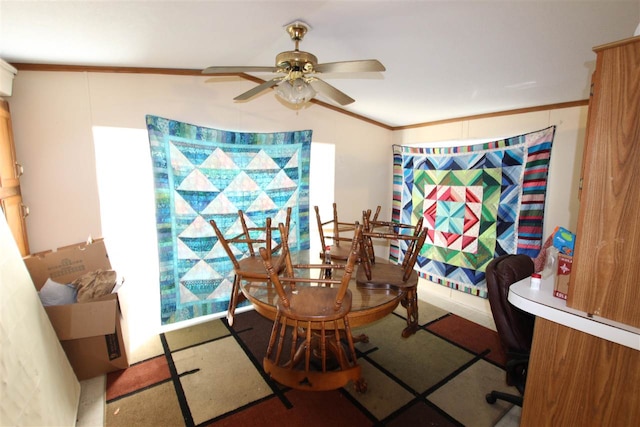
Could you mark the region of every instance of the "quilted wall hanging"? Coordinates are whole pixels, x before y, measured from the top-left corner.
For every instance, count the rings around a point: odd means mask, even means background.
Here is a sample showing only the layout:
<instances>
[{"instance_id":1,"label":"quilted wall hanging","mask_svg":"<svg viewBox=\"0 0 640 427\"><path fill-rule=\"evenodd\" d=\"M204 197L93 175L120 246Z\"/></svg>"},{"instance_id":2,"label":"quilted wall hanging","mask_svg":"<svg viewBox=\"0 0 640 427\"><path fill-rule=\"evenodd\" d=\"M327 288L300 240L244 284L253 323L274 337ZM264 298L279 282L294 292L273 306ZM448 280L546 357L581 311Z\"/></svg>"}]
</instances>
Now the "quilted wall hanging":
<instances>
[{"instance_id":1,"label":"quilted wall hanging","mask_svg":"<svg viewBox=\"0 0 640 427\"><path fill-rule=\"evenodd\" d=\"M421 276L436 283L477 296L487 298L484 269L493 258L505 254L525 254L535 258L542 246L544 211L549 163L555 130L554 126L542 130L491 142L467 146L447 147L418 147L394 145L394 181L393 220L415 224L420 217L424 217L424 225L428 230L428 237L416 264ZM391 252L392 259L402 257L398 247Z\"/></svg>"},{"instance_id":2,"label":"quilted wall hanging","mask_svg":"<svg viewBox=\"0 0 640 427\"><path fill-rule=\"evenodd\" d=\"M227 311L233 277L232 265L208 221L214 219L222 231L230 237L241 233L238 210L243 210L248 218L248 225L264 226L266 217L271 217L275 223L284 222L287 207L292 207L290 241L291 249L309 249L309 171L311 131L268 133L244 133L207 128L154 116L146 116L154 178L159 261L162 325ZM239 257L244 256L245 248L237 248Z\"/></svg>"}]
</instances>

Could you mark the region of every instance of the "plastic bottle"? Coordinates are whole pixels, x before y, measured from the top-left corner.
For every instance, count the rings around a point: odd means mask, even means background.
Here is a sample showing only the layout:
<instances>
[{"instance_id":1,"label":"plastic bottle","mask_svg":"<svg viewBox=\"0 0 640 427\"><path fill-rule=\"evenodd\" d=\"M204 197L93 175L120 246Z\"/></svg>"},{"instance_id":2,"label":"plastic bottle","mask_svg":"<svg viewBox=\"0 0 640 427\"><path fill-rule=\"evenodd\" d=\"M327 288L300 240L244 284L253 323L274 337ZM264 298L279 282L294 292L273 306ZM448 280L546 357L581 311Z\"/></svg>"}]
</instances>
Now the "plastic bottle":
<instances>
[{"instance_id":1,"label":"plastic bottle","mask_svg":"<svg viewBox=\"0 0 640 427\"><path fill-rule=\"evenodd\" d=\"M324 264L326 264L330 265L331 261L330 246L326 246L324 252ZM331 269L327 268L329 269L325 269L325 278L331 278L332 274Z\"/></svg>"},{"instance_id":2,"label":"plastic bottle","mask_svg":"<svg viewBox=\"0 0 640 427\"><path fill-rule=\"evenodd\" d=\"M538 290L540 289L541 281L541 274L537 273L533 273L531 276L530 288L533 290Z\"/></svg>"}]
</instances>

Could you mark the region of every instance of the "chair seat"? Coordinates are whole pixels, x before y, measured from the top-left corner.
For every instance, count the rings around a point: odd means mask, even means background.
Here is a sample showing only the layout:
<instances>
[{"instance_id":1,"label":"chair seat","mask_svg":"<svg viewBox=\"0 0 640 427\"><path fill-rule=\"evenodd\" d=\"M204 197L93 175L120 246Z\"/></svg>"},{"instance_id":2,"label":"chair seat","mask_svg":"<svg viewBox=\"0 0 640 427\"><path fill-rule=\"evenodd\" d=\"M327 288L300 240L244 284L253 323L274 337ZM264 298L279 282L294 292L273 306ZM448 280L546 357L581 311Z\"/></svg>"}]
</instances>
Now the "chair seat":
<instances>
[{"instance_id":1,"label":"chair seat","mask_svg":"<svg viewBox=\"0 0 640 427\"><path fill-rule=\"evenodd\" d=\"M249 256L238 261L239 268L237 269L236 274L240 274L243 278L258 279L262 279L266 282L268 279L268 275L264 266L262 258L258 255L254 256ZM277 264L280 255L272 255L273 264ZM278 272L279 274L284 268L284 262Z\"/></svg>"},{"instance_id":2,"label":"chair seat","mask_svg":"<svg viewBox=\"0 0 640 427\"><path fill-rule=\"evenodd\" d=\"M376 263L370 265L372 278L368 280L364 266L358 266L356 274L356 281L359 286L373 288L394 289L399 290L417 287L419 275L414 269L406 282L401 280L404 273L404 269L402 265L387 263Z\"/></svg>"},{"instance_id":3,"label":"chair seat","mask_svg":"<svg viewBox=\"0 0 640 427\"><path fill-rule=\"evenodd\" d=\"M285 307L279 301L277 304L278 309L286 318L304 321L331 321L345 317L350 310L352 305L352 296L349 290L346 292L341 305L337 311L335 308L335 303L339 288L335 287L307 286L297 286L295 293L287 288L287 298L289 301L289 307Z\"/></svg>"}]
</instances>

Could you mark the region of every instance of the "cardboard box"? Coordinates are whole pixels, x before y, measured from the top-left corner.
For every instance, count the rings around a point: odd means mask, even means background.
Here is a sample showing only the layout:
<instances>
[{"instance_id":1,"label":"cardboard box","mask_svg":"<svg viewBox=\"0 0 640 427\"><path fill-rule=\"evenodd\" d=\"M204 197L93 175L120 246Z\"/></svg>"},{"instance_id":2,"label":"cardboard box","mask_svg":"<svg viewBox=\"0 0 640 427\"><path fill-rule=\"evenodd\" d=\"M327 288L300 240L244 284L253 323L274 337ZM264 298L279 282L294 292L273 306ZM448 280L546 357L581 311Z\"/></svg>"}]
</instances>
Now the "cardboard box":
<instances>
[{"instance_id":1,"label":"cardboard box","mask_svg":"<svg viewBox=\"0 0 640 427\"><path fill-rule=\"evenodd\" d=\"M117 294L110 294L90 302L44 307L67 356L79 380L83 380L114 371L127 368L129 365L121 325L122 318ZM24 261L36 288L40 290L48 278L63 284L69 283L85 274L98 269L112 269L103 239L98 239L89 244L81 243L60 248L55 251L47 251L27 256Z\"/></svg>"},{"instance_id":2,"label":"cardboard box","mask_svg":"<svg viewBox=\"0 0 640 427\"><path fill-rule=\"evenodd\" d=\"M553 239L553 246L558 249L559 252L569 256L573 256L573 254L575 243L575 235L568 230L562 227L557 227Z\"/></svg>"},{"instance_id":3,"label":"cardboard box","mask_svg":"<svg viewBox=\"0 0 640 427\"><path fill-rule=\"evenodd\" d=\"M570 275L572 267L572 256L565 255L559 252L557 260L557 267L555 280L554 287L554 291L553 295L558 298L567 299L569 288L569 283Z\"/></svg>"}]
</instances>

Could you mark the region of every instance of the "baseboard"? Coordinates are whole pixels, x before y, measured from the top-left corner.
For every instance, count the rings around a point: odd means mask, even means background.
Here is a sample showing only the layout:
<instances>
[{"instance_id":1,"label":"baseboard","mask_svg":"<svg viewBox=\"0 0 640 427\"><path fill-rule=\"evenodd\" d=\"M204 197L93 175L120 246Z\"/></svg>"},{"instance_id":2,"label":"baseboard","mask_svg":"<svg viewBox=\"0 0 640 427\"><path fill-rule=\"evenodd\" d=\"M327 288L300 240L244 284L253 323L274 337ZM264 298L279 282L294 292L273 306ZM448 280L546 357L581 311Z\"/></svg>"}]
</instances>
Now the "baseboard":
<instances>
[{"instance_id":1,"label":"baseboard","mask_svg":"<svg viewBox=\"0 0 640 427\"><path fill-rule=\"evenodd\" d=\"M420 279L418 286L418 298L423 301L432 304L466 319L495 331L496 329L489 304L488 300L445 287L423 279Z\"/></svg>"}]
</instances>

